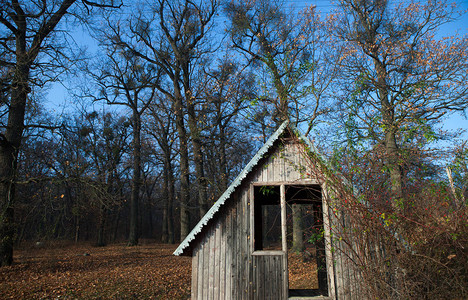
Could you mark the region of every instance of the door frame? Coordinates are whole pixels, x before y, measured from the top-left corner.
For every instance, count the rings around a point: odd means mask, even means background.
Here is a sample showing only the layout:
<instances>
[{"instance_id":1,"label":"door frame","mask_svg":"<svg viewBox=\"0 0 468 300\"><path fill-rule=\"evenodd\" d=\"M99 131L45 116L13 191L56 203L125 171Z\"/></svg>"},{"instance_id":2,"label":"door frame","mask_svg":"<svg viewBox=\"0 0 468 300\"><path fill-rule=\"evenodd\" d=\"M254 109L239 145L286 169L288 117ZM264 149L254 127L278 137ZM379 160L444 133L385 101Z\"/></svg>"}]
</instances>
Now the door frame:
<instances>
[{"instance_id":1,"label":"door frame","mask_svg":"<svg viewBox=\"0 0 468 300\"><path fill-rule=\"evenodd\" d=\"M289 296L289 281L288 264L287 231L286 190L286 186L320 186L321 190L322 221L324 232L324 239L327 280L328 297L335 299L335 288L334 267L333 260L332 243L330 231L330 220L328 199L328 195L325 184L320 184L300 180L302 181L266 182L256 182L250 184L250 199L249 203L250 207L250 249L252 255L281 255L283 258L283 263L284 267L282 271L284 280L283 284L284 296L286 300ZM255 235L255 209L254 188L260 186L280 186L280 192L281 223L282 245L282 250L269 251L255 250L255 243L254 239Z\"/></svg>"}]
</instances>

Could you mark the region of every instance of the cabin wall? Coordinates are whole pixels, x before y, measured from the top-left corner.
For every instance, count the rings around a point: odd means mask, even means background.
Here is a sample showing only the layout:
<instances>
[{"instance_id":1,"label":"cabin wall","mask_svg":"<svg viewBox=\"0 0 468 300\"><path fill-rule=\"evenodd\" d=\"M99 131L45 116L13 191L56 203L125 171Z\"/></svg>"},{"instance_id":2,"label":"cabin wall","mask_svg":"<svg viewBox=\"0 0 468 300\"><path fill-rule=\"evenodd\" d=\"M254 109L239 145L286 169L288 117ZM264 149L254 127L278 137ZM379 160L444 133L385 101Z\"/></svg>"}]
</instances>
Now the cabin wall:
<instances>
[{"instance_id":1,"label":"cabin wall","mask_svg":"<svg viewBox=\"0 0 468 300\"><path fill-rule=\"evenodd\" d=\"M282 279L265 278L264 270L271 273L280 263L278 258L267 259L260 257L253 257L250 248L250 214L249 187L245 187L238 193L233 194L230 202L226 208L225 216L215 221L206 232L201 241L193 251L192 264L192 287L191 292L192 299L266 299L260 296L267 292L271 299L281 299L281 285L279 291L277 283ZM266 285L269 281L271 286ZM256 287L255 285L261 286L262 288Z\"/></svg>"},{"instance_id":2,"label":"cabin wall","mask_svg":"<svg viewBox=\"0 0 468 300\"><path fill-rule=\"evenodd\" d=\"M251 189L251 184L276 184L280 183L291 184L319 184L319 180L313 176L313 171L310 167L310 159L303 154L303 145L290 142L285 142L266 155L267 159L261 162L248 176L243 183L225 204L220 218L211 220L193 251L192 266L192 299L287 299L287 263L285 255L275 254L253 254L251 240ZM325 235L327 263L328 284L330 291L330 299L360 299L358 286L359 274L352 268L349 255L352 251L346 252L347 247L352 247L337 239L331 239L332 231ZM323 208L325 221L330 216L330 225L345 224L346 220L334 214L332 209L328 207L330 199ZM332 252L331 248L340 249Z\"/></svg>"}]
</instances>

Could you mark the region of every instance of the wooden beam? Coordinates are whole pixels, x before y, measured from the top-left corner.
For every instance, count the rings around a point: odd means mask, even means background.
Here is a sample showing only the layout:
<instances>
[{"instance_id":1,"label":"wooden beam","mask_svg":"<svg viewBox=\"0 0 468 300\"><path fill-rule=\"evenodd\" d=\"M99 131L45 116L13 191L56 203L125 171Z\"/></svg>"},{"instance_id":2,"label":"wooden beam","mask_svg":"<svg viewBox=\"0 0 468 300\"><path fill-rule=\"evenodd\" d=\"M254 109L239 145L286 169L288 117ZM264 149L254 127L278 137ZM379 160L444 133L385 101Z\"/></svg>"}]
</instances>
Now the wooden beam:
<instances>
[{"instance_id":1,"label":"wooden beam","mask_svg":"<svg viewBox=\"0 0 468 300\"><path fill-rule=\"evenodd\" d=\"M284 300L288 298L289 289L288 266L288 256L287 241L286 236L287 238L287 232L286 209L286 198L285 185L281 183L280 188L280 194L281 216L281 220L282 242L282 249L284 253L283 262L284 263L283 268L283 293Z\"/></svg>"}]
</instances>

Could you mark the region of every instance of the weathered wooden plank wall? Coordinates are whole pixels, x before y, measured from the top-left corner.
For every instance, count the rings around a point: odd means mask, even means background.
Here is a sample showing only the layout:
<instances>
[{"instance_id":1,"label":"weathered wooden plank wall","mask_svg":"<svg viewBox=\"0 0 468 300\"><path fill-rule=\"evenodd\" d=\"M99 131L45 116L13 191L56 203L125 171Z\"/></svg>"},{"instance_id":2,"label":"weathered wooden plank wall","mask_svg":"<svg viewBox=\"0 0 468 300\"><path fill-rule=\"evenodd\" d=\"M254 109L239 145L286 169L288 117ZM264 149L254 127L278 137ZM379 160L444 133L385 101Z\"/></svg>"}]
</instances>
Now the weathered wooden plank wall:
<instances>
[{"instance_id":1,"label":"weathered wooden plank wall","mask_svg":"<svg viewBox=\"0 0 468 300\"><path fill-rule=\"evenodd\" d=\"M193 251L192 267L194 271L192 279L192 299L284 299L287 294L284 283L287 278L284 271L288 267L285 255L276 254L252 255L251 238L251 196L251 184L276 184L280 183L319 184L318 180L313 178L309 158L305 156L298 144L288 141L283 145L276 147L274 153L269 153L269 158L258 165L226 203L223 209L223 217L213 220L200 238L200 242ZM331 217L329 225L336 226L331 232L326 230L326 249L328 276L328 284L330 288L332 298L345 299L359 299L360 289L359 290L360 274L354 268L352 262L353 248L358 246L351 243L346 243L335 236L336 231L348 227L347 220L343 214L334 214L327 203L324 207L324 216Z\"/></svg>"}]
</instances>

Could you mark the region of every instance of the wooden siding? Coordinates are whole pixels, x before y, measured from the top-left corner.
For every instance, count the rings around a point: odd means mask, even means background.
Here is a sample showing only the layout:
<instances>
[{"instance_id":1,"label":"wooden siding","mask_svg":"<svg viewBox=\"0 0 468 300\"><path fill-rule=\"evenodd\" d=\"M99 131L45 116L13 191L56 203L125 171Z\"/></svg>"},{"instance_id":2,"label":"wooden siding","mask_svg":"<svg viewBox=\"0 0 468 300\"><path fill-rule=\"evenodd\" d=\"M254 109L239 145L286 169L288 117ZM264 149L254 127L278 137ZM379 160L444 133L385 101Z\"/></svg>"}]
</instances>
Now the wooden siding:
<instances>
[{"instance_id":1,"label":"wooden siding","mask_svg":"<svg viewBox=\"0 0 468 300\"><path fill-rule=\"evenodd\" d=\"M285 254L280 252L273 253L253 254L251 230L253 223L251 219L251 203L253 195L250 184L319 184L318 180L312 178L313 171L310 167L310 159L303 151L303 145L299 143L294 143L289 140L280 145L276 144L264 160L254 168L244 181L231 196L226 203L221 214L207 225L200 237L192 253L192 299L287 299L287 258ZM359 273L352 268L350 252L352 245L348 245L334 236L334 231L325 228L325 244L329 293L329 299L362 299L359 295ZM346 227L346 218L342 215L336 215L329 206L331 201L325 192L323 210L325 225Z\"/></svg>"},{"instance_id":2,"label":"wooden siding","mask_svg":"<svg viewBox=\"0 0 468 300\"><path fill-rule=\"evenodd\" d=\"M192 299L282 299L284 292L282 285L283 279L282 271L285 267L284 255L265 255L257 256L253 255L250 246L250 201L249 190L246 186L240 193L232 195L237 198L227 207L225 217L212 224L193 252L192 263ZM267 298L259 295L269 295Z\"/></svg>"},{"instance_id":3,"label":"wooden siding","mask_svg":"<svg viewBox=\"0 0 468 300\"><path fill-rule=\"evenodd\" d=\"M304 147L302 144L290 141L284 141L283 144L275 148L266 161L257 168L253 173L252 182L257 183L277 183L281 182L307 184L318 184L318 180L310 178L313 171L310 167L310 159L304 151Z\"/></svg>"},{"instance_id":4,"label":"wooden siding","mask_svg":"<svg viewBox=\"0 0 468 300\"><path fill-rule=\"evenodd\" d=\"M251 204L250 183L242 184L238 191L232 195L230 200L227 204L223 217L216 220L210 225L193 251L192 266L193 270L192 281L192 299L284 299L287 294L284 275L287 267L285 254L252 255L251 238ZM304 180L304 177L297 168L296 164L301 163L301 159L296 159L299 148L289 143L274 154L256 169L253 176L248 178L252 182L259 182L260 178L266 182L275 181L282 181L288 178L293 178L293 181Z\"/></svg>"}]
</instances>

